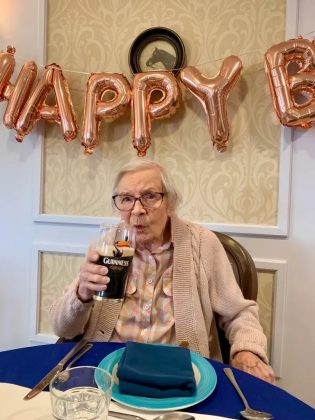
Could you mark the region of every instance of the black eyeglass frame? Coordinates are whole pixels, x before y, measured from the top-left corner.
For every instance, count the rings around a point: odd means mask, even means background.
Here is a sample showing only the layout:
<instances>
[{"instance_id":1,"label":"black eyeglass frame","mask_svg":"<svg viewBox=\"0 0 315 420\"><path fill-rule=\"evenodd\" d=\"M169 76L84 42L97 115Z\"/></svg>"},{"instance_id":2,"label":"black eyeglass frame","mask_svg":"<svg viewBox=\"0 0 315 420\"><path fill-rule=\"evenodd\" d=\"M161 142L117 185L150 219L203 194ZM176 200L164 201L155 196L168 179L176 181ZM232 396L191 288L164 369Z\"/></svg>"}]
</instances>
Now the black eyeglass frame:
<instances>
[{"instance_id":1,"label":"black eyeglass frame","mask_svg":"<svg viewBox=\"0 0 315 420\"><path fill-rule=\"evenodd\" d=\"M141 197L143 196L136 197L131 195L125 194L117 194L113 196L112 195L112 199L116 208L120 211L129 212L127 211L132 211L137 201L139 201L143 207L143 208L156 209L160 207L166 194L162 192L151 192L151 193L160 195L162 199L161 198L160 205L157 207L149 207L143 204L141 200ZM129 210L123 210L118 207L115 200L115 198L121 196L126 196L133 197L135 200L132 206ZM150 194L150 192L149 192L145 193L141 195Z\"/></svg>"}]
</instances>

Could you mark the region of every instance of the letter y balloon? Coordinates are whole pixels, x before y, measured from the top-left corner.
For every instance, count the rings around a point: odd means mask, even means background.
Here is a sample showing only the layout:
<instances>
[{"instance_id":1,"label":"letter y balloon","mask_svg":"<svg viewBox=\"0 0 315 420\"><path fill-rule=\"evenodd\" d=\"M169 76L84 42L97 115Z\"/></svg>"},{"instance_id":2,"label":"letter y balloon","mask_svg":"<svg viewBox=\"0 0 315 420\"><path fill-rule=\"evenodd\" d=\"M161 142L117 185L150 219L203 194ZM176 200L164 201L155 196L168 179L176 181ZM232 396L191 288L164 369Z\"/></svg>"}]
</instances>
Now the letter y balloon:
<instances>
[{"instance_id":1,"label":"letter y balloon","mask_svg":"<svg viewBox=\"0 0 315 420\"><path fill-rule=\"evenodd\" d=\"M119 301L124 300L125 289L130 268L135 249L135 236L134 231L123 222L118 225L105 224L101 225L99 239L96 246L96 249L99 254L98 264L106 266L108 270L108 276L110 280L105 290L94 293L94 300L113 299Z\"/></svg>"}]
</instances>

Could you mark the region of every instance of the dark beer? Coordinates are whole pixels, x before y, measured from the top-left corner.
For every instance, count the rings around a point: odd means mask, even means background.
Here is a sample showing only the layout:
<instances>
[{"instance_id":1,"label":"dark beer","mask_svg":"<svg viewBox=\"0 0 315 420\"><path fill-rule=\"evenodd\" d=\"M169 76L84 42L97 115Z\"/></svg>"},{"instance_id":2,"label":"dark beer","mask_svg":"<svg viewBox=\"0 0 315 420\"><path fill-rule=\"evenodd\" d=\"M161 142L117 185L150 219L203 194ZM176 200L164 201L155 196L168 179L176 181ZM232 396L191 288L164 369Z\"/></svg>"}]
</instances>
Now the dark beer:
<instances>
[{"instance_id":1,"label":"dark beer","mask_svg":"<svg viewBox=\"0 0 315 420\"><path fill-rule=\"evenodd\" d=\"M108 268L108 272L107 276L110 278L110 282L107 285L107 289L102 291L95 292L94 297L95 300L111 299L118 300L123 300L124 296L127 279L130 266L134 253L134 249L130 247L125 247L119 248L120 253L117 253L117 249L113 246L108 246L105 252L98 249L100 256L97 264L105 266ZM108 255L102 255L102 253L106 253Z\"/></svg>"}]
</instances>

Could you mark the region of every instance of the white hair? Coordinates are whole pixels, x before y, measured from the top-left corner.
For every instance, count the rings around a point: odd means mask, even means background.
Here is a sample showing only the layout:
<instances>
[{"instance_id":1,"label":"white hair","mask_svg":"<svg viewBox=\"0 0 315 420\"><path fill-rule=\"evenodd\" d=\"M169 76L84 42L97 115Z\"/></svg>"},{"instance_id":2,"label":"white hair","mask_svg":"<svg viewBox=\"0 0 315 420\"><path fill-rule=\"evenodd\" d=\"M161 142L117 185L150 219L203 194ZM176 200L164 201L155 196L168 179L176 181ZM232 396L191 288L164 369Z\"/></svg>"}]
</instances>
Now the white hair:
<instances>
[{"instance_id":1,"label":"white hair","mask_svg":"<svg viewBox=\"0 0 315 420\"><path fill-rule=\"evenodd\" d=\"M181 196L177 190L172 178L168 172L163 166L156 162L152 160L141 158L141 160L135 160L130 162L123 166L115 177L112 191L112 195L117 194L117 188L120 181L122 177L126 174L130 172L137 172L142 170L153 169L158 169L160 173L163 190L162 192L167 196L168 203L168 207L174 211L181 202Z\"/></svg>"}]
</instances>

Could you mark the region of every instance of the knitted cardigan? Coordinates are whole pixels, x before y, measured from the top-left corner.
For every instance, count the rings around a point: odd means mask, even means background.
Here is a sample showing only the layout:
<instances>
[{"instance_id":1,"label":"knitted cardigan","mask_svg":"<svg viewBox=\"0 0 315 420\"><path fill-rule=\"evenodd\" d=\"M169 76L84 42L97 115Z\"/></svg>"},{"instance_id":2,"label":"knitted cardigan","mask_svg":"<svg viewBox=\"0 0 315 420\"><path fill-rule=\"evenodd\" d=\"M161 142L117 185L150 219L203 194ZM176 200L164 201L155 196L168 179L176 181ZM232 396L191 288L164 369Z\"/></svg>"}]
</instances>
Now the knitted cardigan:
<instances>
[{"instance_id":1,"label":"knitted cardigan","mask_svg":"<svg viewBox=\"0 0 315 420\"><path fill-rule=\"evenodd\" d=\"M181 220L176 216L172 216L171 221L172 240L174 245L173 277L172 281L176 339L178 344L185 344L189 348L205 357L220 359L220 354L213 314L218 313L220 322L231 345L231 358L236 352L244 350L250 351L256 354L268 364L266 352L266 339L258 319L258 307L255 301L245 300L235 278L230 263L222 246L215 234L200 225ZM122 303L108 300L83 303L77 298L78 277L70 285L66 287L63 295L55 301L50 309L50 318L54 331L58 336L68 338L81 334L94 341L109 341L118 319Z\"/></svg>"}]
</instances>

